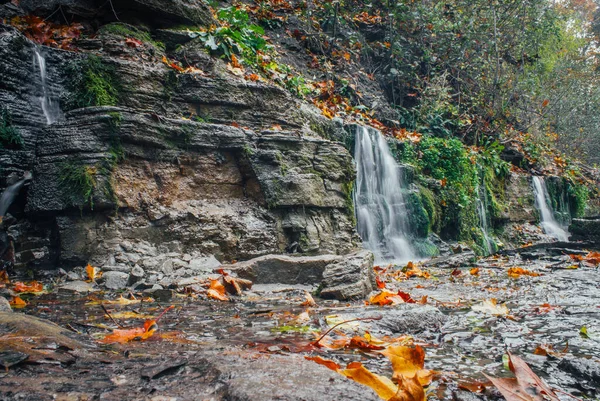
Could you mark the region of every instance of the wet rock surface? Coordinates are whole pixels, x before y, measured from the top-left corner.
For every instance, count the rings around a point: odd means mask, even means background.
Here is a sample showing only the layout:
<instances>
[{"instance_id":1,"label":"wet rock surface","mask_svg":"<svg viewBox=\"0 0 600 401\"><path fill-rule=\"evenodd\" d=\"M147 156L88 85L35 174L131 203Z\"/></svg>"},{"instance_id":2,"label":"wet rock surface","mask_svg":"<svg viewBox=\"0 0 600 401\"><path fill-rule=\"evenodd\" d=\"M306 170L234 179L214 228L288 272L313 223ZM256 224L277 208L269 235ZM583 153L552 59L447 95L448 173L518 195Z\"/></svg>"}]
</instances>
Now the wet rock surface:
<instances>
[{"instance_id":1,"label":"wet rock surface","mask_svg":"<svg viewBox=\"0 0 600 401\"><path fill-rule=\"evenodd\" d=\"M156 290L156 298L130 304L105 304L110 313L127 327L137 327L149 316L157 316L167 302L177 306L159 321L160 331L146 341L104 346L95 351L103 362L69 353L69 358L55 365L32 365L25 361L16 362L7 374L0 375L0 394L8 401L32 394L46 400L48 394L78 393L109 398L149 399L153 396L195 400L199 394L206 399L266 400L271 399L300 400L378 399L369 389L348 381L340 375L303 359L303 355L319 355L342 364L358 360L375 373L391 375L389 364L376 352L341 349L315 348L309 344L328 328L353 319L373 319L345 323L335 329L324 342L369 333L376 338L395 338L418 343L426 350L425 368L439 370L443 378L433 383L429 391L429 399L500 400L499 393L488 385L483 393L472 393L458 386L462 382L486 382L483 375L506 376L502 358L507 350L522 357L547 383L579 397L597 398L600 320L597 312L599 271L585 262L574 266L570 256L547 254L535 260L524 259L518 253L511 256L497 256L477 261L475 272L471 267L445 268L420 266L432 276L390 281L385 289L404 291L417 301L426 297L426 304L412 303L383 306L365 306L364 302L330 301L316 298L316 306L302 306L306 293L315 287L290 284L259 284L226 302L203 300L202 289L194 290L196 283L177 290ZM24 310L10 315L33 314L79 331L78 340L90 346L115 326L98 304L99 295L58 292L34 298ZM507 272L510 267L520 267L539 275L510 277ZM540 345L556 353L548 356L533 354ZM77 383L87 383L93 371L94 381L85 387L64 384L77 378ZM119 318L121 312L130 312L141 317ZM166 300L159 301L160 291L169 291ZM390 274L401 271L402 266L391 268ZM114 295L104 294L107 301L117 299ZM10 361L18 361L20 356L15 354ZM154 296L150 291L143 296Z\"/></svg>"}]
</instances>

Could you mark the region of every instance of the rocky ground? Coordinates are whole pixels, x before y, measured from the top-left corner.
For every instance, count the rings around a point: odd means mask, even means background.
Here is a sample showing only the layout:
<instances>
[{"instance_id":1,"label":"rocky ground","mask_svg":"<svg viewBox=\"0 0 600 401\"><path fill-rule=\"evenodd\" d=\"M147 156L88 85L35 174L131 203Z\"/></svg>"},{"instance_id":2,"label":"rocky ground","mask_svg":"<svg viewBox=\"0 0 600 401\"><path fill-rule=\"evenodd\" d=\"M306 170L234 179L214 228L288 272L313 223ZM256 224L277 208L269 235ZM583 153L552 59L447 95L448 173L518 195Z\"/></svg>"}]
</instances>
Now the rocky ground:
<instances>
[{"instance_id":1,"label":"rocky ground","mask_svg":"<svg viewBox=\"0 0 600 401\"><path fill-rule=\"evenodd\" d=\"M48 282L42 295L21 295L29 303L23 309L0 314L0 358L7 370L0 376L0 399L44 399L261 400L378 400L373 391L303 357L314 354L343 364L357 360L376 373L391 376L391 367L378 351L334 346L336 340L369 334L374 338L388 338L403 344L419 344L426 350L425 367L439 372L427 390L428 399L495 400L501 396L483 375L510 376L502 361L507 350L520 356L553 387L583 399L597 399L600 382L600 322L597 260L584 258L588 251L555 247L524 250L477 260L468 253L407 266L382 266L374 268L380 288L372 292L389 291L411 294L404 302L382 306L363 301L324 300L315 296L316 304L308 303L306 293L316 291L316 282L274 284L271 277L259 274L262 260L241 264L236 273L262 282L225 301L207 298L206 286L199 282L148 293L131 290L119 294L90 283L87 288ZM101 340L119 325L139 328L145 319L155 317L168 305L176 305L159 320L159 330L147 340L105 345ZM345 323L326 336L319 348L312 343L332 325L357 318L377 319ZM12 334L25 339L20 348L7 348ZM305 263L305 272L315 272ZM31 320L34 315L45 321Z\"/></svg>"}]
</instances>

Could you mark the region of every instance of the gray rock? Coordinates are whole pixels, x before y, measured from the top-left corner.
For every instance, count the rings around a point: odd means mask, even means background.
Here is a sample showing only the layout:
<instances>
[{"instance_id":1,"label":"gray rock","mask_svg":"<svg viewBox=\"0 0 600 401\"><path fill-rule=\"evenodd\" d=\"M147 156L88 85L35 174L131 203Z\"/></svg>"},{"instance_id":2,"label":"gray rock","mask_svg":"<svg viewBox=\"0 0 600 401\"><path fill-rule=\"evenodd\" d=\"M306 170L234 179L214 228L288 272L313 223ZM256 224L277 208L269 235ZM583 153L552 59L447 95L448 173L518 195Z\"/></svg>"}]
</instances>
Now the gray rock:
<instances>
[{"instance_id":1,"label":"gray rock","mask_svg":"<svg viewBox=\"0 0 600 401\"><path fill-rule=\"evenodd\" d=\"M129 282L130 275L127 273L115 271L110 271L104 273L102 277L104 287L114 290L126 288Z\"/></svg>"},{"instance_id":2,"label":"gray rock","mask_svg":"<svg viewBox=\"0 0 600 401\"><path fill-rule=\"evenodd\" d=\"M447 316L442 313L436 308L428 305L414 304L401 304L384 308L376 307L370 307L352 308L338 315L340 320L350 320L355 318L372 317L382 317L379 320L363 321L357 323L362 330L368 331L379 336L384 335L413 334L419 334L427 332L432 333L437 333L447 320Z\"/></svg>"},{"instance_id":3,"label":"gray rock","mask_svg":"<svg viewBox=\"0 0 600 401\"><path fill-rule=\"evenodd\" d=\"M282 355L272 354L267 358L241 358L225 354L215 354L207 357L207 365L215 364L221 372L220 379L227 389L227 398L233 400L269 401L273 400L290 401L321 401L326 399L331 400L358 401L375 401L380 399L373 390L343 377L337 373L323 366L307 360L301 356L292 354Z\"/></svg>"},{"instance_id":4,"label":"gray rock","mask_svg":"<svg viewBox=\"0 0 600 401\"><path fill-rule=\"evenodd\" d=\"M211 256L193 258L189 263L189 268L194 271L206 272L207 273L211 272L215 269L222 265L213 255L209 255Z\"/></svg>"},{"instance_id":5,"label":"gray rock","mask_svg":"<svg viewBox=\"0 0 600 401\"><path fill-rule=\"evenodd\" d=\"M136 265L131 269L130 274L133 278L138 279L139 279L143 278L146 274L144 270L138 265Z\"/></svg>"},{"instance_id":6,"label":"gray rock","mask_svg":"<svg viewBox=\"0 0 600 401\"><path fill-rule=\"evenodd\" d=\"M333 255L311 256L298 257L283 255L268 255L243 262L239 262L234 265L222 265L224 269L233 271L241 278L248 279L257 284L317 284L321 283L325 269L329 264L343 260L343 256Z\"/></svg>"},{"instance_id":7,"label":"gray rock","mask_svg":"<svg viewBox=\"0 0 600 401\"><path fill-rule=\"evenodd\" d=\"M427 331L432 333L439 332L441 327L445 324L448 318L436 308L428 305L412 304L401 304L390 308L386 308L385 313L382 313L383 318L378 321L369 322L373 327L373 331L387 332L394 335L401 333L412 334L419 334Z\"/></svg>"},{"instance_id":8,"label":"gray rock","mask_svg":"<svg viewBox=\"0 0 600 401\"><path fill-rule=\"evenodd\" d=\"M323 298L330 298L342 300L357 299L366 297L376 286L373 268L374 254L369 251L363 250L350 255L346 255L342 260L329 264L326 268L323 274L322 289L319 296Z\"/></svg>"},{"instance_id":9,"label":"gray rock","mask_svg":"<svg viewBox=\"0 0 600 401\"><path fill-rule=\"evenodd\" d=\"M596 245L600 245L600 216L595 218L587 218L573 219L569 228L571 235L570 240L581 241L593 241Z\"/></svg>"},{"instance_id":10,"label":"gray rock","mask_svg":"<svg viewBox=\"0 0 600 401\"><path fill-rule=\"evenodd\" d=\"M105 272L112 272L110 271L117 272L121 272L126 273L130 272L131 268L132 267L122 264L117 264L119 265L107 266L103 266L102 269Z\"/></svg>"},{"instance_id":11,"label":"gray rock","mask_svg":"<svg viewBox=\"0 0 600 401\"><path fill-rule=\"evenodd\" d=\"M12 309L7 299L5 298L0 296L0 312L12 312Z\"/></svg>"},{"instance_id":12,"label":"gray rock","mask_svg":"<svg viewBox=\"0 0 600 401\"><path fill-rule=\"evenodd\" d=\"M558 365L558 367L564 371L573 375L578 379L586 382L594 388L600 388L600 363L591 359L573 357L569 356L562 359Z\"/></svg>"},{"instance_id":13,"label":"gray rock","mask_svg":"<svg viewBox=\"0 0 600 401\"><path fill-rule=\"evenodd\" d=\"M92 292L95 291L93 284L84 281L78 280L80 281L74 281L63 284L59 286L59 289L64 290L82 293Z\"/></svg>"}]
</instances>

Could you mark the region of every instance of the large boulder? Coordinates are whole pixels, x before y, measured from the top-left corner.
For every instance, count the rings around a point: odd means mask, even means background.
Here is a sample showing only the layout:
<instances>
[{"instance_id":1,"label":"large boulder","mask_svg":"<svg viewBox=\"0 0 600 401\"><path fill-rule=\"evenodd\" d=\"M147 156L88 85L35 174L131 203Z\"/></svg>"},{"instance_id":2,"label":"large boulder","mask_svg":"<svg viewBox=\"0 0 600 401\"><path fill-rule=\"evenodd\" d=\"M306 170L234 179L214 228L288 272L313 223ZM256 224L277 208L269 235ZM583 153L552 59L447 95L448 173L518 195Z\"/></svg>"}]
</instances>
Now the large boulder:
<instances>
[{"instance_id":1,"label":"large boulder","mask_svg":"<svg viewBox=\"0 0 600 401\"><path fill-rule=\"evenodd\" d=\"M346 256L339 261L329 264L323 273L322 289L319 295L323 298L346 299L352 299L363 298L376 288L375 277L373 267L374 256L372 252L364 250Z\"/></svg>"},{"instance_id":2,"label":"large boulder","mask_svg":"<svg viewBox=\"0 0 600 401\"><path fill-rule=\"evenodd\" d=\"M573 219L569 227L569 231L571 234L570 240L575 241L589 241L594 243L600 247L600 216L597 217Z\"/></svg>"},{"instance_id":3,"label":"large boulder","mask_svg":"<svg viewBox=\"0 0 600 401\"><path fill-rule=\"evenodd\" d=\"M271 284L310 285L317 286L321 289L320 296L324 298L331 298L343 300L364 298L375 288L375 280L373 270L373 255L371 251L362 250L344 256L334 255L306 256L268 255L232 265L221 266L236 273L239 277L251 280L256 284Z\"/></svg>"}]
</instances>

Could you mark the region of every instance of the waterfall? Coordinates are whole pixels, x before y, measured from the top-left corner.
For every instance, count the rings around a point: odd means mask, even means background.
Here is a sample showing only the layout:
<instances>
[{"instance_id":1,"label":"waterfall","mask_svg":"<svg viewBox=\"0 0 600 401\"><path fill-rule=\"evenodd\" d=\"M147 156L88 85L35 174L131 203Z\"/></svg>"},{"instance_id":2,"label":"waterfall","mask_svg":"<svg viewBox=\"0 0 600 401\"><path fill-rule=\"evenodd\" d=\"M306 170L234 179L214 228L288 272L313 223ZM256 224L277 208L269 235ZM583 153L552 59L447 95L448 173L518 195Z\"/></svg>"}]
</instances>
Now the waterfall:
<instances>
[{"instance_id":1,"label":"waterfall","mask_svg":"<svg viewBox=\"0 0 600 401\"><path fill-rule=\"evenodd\" d=\"M57 100L52 98L50 93L50 89L48 85L47 77L46 61L38 46L34 48L33 62L34 68L39 71L41 89L40 94L42 95L37 98L41 106L47 125L52 124L60 118L61 112L59 104Z\"/></svg>"},{"instance_id":2,"label":"waterfall","mask_svg":"<svg viewBox=\"0 0 600 401\"><path fill-rule=\"evenodd\" d=\"M31 173L26 172L23 178L7 188L5 190L0 197L0 218L4 217L9 207L12 203L25 183L32 179Z\"/></svg>"},{"instance_id":3,"label":"waterfall","mask_svg":"<svg viewBox=\"0 0 600 401\"><path fill-rule=\"evenodd\" d=\"M534 176L532 178L534 188L535 200L535 206L540 211L541 221L540 223L545 233L550 236L560 241L568 241L569 235L568 231L563 228L556 220L553 212L550 206L551 205L548 192L544 181L542 177Z\"/></svg>"},{"instance_id":4,"label":"waterfall","mask_svg":"<svg viewBox=\"0 0 600 401\"><path fill-rule=\"evenodd\" d=\"M388 261L407 262L415 257L414 251L407 237L408 229L408 216L403 194L403 190L407 189L403 179L401 168L396 162L383 135L379 131L358 126L355 138L355 159L357 167L357 178L354 193L354 198L357 222L357 230L367 248L375 253L377 261Z\"/></svg>"},{"instance_id":5,"label":"waterfall","mask_svg":"<svg viewBox=\"0 0 600 401\"><path fill-rule=\"evenodd\" d=\"M494 251L494 242L491 237L489 233L489 220L487 210L488 212L488 203L487 194L484 186L479 185L477 188L478 197L477 200L477 210L480 228L484 237L484 247L485 255L491 255Z\"/></svg>"}]
</instances>

